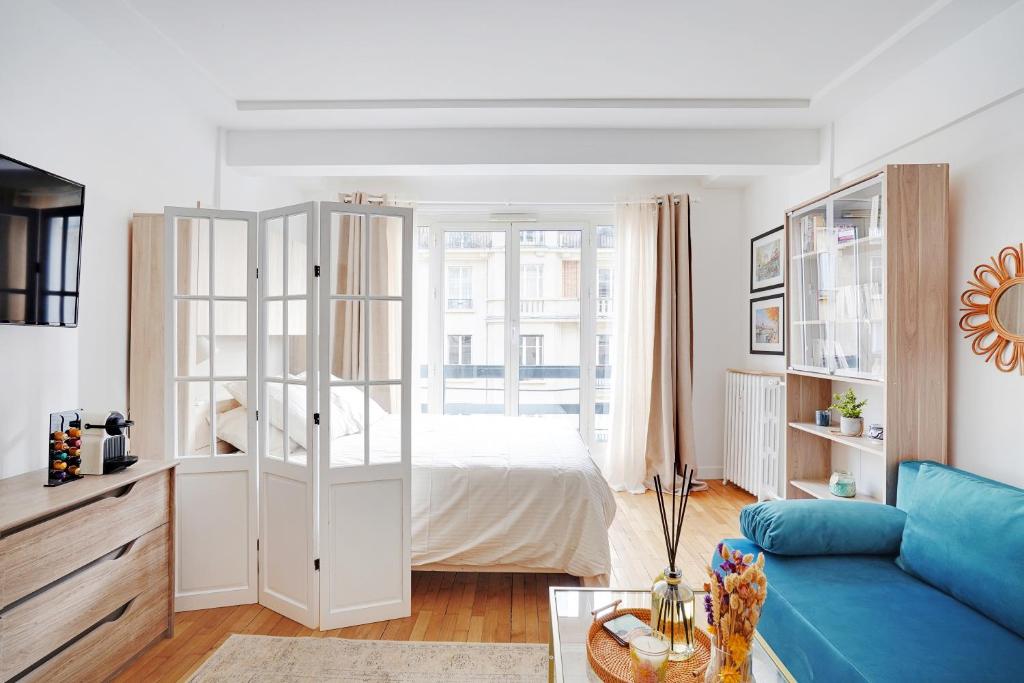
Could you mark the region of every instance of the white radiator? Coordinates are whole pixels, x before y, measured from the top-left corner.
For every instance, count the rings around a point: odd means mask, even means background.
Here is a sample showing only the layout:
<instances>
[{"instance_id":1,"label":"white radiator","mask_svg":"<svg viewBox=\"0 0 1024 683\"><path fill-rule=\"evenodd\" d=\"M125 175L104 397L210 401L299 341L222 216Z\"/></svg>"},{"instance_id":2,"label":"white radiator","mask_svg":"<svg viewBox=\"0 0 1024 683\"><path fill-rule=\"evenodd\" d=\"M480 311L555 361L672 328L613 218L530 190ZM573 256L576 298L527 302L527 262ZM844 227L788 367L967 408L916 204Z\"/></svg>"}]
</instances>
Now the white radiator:
<instances>
[{"instance_id":1,"label":"white radiator","mask_svg":"<svg viewBox=\"0 0 1024 683\"><path fill-rule=\"evenodd\" d=\"M728 370L726 374L726 390L723 481L733 483L757 496L759 500L780 497L780 477L784 477L784 467L782 461L781 423L784 397L784 383L780 375L752 371Z\"/></svg>"}]
</instances>

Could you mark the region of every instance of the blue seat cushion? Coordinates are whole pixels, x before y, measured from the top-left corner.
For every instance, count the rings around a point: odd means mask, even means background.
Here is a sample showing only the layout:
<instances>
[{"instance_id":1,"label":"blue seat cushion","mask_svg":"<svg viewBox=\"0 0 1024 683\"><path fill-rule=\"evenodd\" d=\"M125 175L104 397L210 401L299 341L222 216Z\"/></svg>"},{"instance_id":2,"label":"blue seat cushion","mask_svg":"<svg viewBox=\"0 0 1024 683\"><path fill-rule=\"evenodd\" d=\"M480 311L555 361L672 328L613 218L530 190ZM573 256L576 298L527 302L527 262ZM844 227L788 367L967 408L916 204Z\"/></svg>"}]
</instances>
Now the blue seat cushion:
<instances>
[{"instance_id":1,"label":"blue seat cushion","mask_svg":"<svg viewBox=\"0 0 1024 683\"><path fill-rule=\"evenodd\" d=\"M836 683L869 681L873 683L919 681L960 683L1015 680L1020 675L1020 662L1024 661L1024 639L946 594L900 570L891 558L876 555L797 557L765 554L768 592L758 630L798 681L822 681ZM758 553L762 549L746 539L724 540L729 547L747 553Z\"/></svg>"},{"instance_id":2,"label":"blue seat cushion","mask_svg":"<svg viewBox=\"0 0 1024 683\"><path fill-rule=\"evenodd\" d=\"M924 463L920 468L907 503L907 518L898 563L903 570L951 595L1024 637L1024 582L1019 565L1024 557L1024 490L935 463Z\"/></svg>"},{"instance_id":3,"label":"blue seat cushion","mask_svg":"<svg viewBox=\"0 0 1024 683\"><path fill-rule=\"evenodd\" d=\"M745 506L740 512L740 524L743 535L767 551L783 555L823 555L878 554L893 556L899 552L906 513L894 507L861 501L813 500L780 500L762 502Z\"/></svg>"}]
</instances>

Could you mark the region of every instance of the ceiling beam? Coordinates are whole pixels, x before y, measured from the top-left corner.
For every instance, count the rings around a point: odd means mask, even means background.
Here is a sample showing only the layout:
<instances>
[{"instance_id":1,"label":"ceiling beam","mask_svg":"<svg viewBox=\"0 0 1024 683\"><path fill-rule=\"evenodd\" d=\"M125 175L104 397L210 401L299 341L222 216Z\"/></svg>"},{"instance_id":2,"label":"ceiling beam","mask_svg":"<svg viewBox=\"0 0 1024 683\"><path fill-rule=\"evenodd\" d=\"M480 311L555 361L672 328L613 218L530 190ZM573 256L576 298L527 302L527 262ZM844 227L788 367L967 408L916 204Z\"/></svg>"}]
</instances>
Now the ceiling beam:
<instances>
[{"instance_id":1,"label":"ceiling beam","mask_svg":"<svg viewBox=\"0 0 1024 683\"><path fill-rule=\"evenodd\" d=\"M382 110L403 109L628 109L807 109L810 105L810 99L792 98L568 98L508 99L492 98L488 99L362 99L340 100L236 100L236 108L240 111Z\"/></svg>"}]
</instances>

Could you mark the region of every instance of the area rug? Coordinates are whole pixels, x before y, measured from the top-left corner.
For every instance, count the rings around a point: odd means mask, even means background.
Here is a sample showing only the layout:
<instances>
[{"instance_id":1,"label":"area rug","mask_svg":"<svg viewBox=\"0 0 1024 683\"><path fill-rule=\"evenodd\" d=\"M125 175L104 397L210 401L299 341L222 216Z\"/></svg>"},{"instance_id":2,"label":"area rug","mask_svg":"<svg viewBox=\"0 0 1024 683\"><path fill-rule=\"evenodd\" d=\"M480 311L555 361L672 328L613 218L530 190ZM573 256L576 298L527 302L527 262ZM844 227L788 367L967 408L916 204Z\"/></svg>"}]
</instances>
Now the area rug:
<instances>
[{"instance_id":1,"label":"area rug","mask_svg":"<svg viewBox=\"0 0 1024 683\"><path fill-rule=\"evenodd\" d=\"M330 638L257 636L233 634L196 672L190 680L198 683L294 681L370 682L395 683L540 683L548 680L548 645L528 644L383 641Z\"/></svg>"}]
</instances>

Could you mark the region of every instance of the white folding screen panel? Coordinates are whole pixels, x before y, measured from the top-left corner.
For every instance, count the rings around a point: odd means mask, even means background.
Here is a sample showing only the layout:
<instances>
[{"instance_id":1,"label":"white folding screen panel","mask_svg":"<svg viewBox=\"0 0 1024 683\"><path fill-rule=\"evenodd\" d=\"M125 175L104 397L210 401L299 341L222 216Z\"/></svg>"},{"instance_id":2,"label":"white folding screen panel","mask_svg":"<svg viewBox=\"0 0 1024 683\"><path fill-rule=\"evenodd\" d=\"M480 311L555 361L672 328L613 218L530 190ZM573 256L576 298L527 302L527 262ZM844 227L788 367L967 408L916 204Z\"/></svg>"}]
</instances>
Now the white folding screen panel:
<instances>
[{"instance_id":1,"label":"white folding screen panel","mask_svg":"<svg viewBox=\"0 0 1024 683\"><path fill-rule=\"evenodd\" d=\"M176 610L187 610L250 603L257 600L257 500L255 451L247 446L256 442L255 426L242 420L230 442L220 438L240 407L255 405L256 340L256 214L248 212L169 207L165 208L165 378L166 457L177 462L175 511L176 517Z\"/></svg>"},{"instance_id":2,"label":"white folding screen panel","mask_svg":"<svg viewBox=\"0 0 1024 683\"><path fill-rule=\"evenodd\" d=\"M408 616L411 611L411 428L411 317L412 213L409 209L324 202L320 203L320 380L319 525L321 629L327 629Z\"/></svg>"},{"instance_id":3,"label":"white folding screen panel","mask_svg":"<svg viewBox=\"0 0 1024 683\"><path fill-rule=\"evenodd\" d=\"M316 413L316 308L317 206L312 202L259 213L259 420L259 505L260 535L259 558L259 602L285 616L313 629L317 626L319 613L315 523L315 487L317 430L314 421Z\"/></svg>"}]
</instances>

